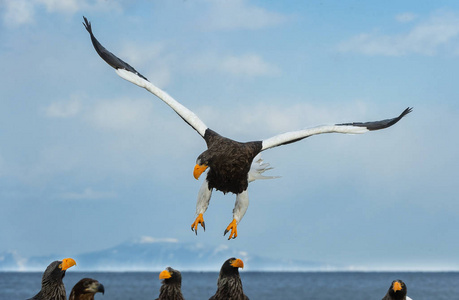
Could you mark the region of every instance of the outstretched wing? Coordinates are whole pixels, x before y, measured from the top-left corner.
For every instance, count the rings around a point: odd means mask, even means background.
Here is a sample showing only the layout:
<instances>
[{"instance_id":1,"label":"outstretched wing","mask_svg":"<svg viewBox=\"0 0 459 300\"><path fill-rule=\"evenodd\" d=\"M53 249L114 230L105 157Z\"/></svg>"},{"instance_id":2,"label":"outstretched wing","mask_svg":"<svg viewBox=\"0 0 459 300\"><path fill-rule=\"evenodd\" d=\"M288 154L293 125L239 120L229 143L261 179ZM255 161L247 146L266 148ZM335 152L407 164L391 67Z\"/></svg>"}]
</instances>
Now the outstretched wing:
<instances>
[{"instance_id":1,"label":"outstretched wing","mask_svg":"<svg viewBox=\"0 0 459 300\"><path fill-rule=\"evenodd\" d=\"M370 131L382 129L389 127L395 124L407 114L411 112L413 108L406 108L399 116L394 118L371 122L363 122L345 123L341 124L320 126L312 128L289 132L272 137L262 141L262 151L270 148L295 142L316 134L331 133L345 133L358 134Z\"/></svg>"},{"instance_id":2,"label":"outstretched wing","mask_svg":"<svg viewBox=\"0 0 459 300\"><path fill-rule=\"evenodd\" d=\"M207 127L194 113L178 102L165 92L154 85L145 77L138 72L131 66L103 47L95 37L92 31L91 24L84 16L84 22L83 24L90 35L92 43L96 51L102 59L115 69L117 74L121 77L147 90L155 95L168 105L187 123L192 127L203 137L207 128Z\"/></svg>"}]
</instances>

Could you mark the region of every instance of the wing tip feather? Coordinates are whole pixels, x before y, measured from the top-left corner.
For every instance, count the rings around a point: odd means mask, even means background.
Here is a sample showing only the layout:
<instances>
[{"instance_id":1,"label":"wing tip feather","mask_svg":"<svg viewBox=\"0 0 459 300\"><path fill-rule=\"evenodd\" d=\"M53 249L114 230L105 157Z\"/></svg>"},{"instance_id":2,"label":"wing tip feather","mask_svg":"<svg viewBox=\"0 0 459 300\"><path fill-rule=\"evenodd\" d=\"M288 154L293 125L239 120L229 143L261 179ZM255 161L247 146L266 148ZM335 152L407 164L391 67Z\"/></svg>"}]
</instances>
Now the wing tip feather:
<instances>
[{"instance_id":1,"label":"wing tip feather","mask_svg":"<svg viewBox=\"0 0 459 300\"><path fill-rule=\"evenodd\" d=\"M90 21L88 21L88 20L84 15L83 17L84 21L83 24L87 31L91 34L92 34L92 30Z\"/></svg>"}]
</instances>

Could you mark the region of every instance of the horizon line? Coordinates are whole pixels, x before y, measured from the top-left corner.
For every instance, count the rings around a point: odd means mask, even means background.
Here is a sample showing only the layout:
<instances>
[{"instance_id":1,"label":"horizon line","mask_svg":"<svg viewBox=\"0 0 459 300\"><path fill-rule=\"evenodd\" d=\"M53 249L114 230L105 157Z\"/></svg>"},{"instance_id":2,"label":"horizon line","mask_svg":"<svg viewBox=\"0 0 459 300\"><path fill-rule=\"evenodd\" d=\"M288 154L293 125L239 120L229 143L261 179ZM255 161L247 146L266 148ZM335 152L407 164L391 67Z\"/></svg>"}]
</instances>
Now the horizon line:
<instances>
[{"instance_id":1,"label":"horizon line","mask_svg":"<svg viewBox=\"0 0 459 300\"><path fill-rule=\"evenodd\" d=\"M353 270L347 269L321 269L313 270L315 269L307 270L285 270L281 269L277 270L273 269L269 270L253 269L255 270L245 270L240 272L245 273L257 273L261 272L266 273L276 273L274 272L283 273L392 273L396 272L405 273L459 273L459 269L392 269L394 270L386 269L357 269ZM98 273L156 273L161 272L164 268L160 269L149 270L137 269L126 269L108 270L94 269L72 270L71 273L85 273L89 272ZM43 273L44 270L33 269L25 270L0 270L0 273ZM205 269L200 270L192 269L183 269L179 272L200 273L217 273L220 271L215 269L211 270Z\"/></svg>"}]
</instances>

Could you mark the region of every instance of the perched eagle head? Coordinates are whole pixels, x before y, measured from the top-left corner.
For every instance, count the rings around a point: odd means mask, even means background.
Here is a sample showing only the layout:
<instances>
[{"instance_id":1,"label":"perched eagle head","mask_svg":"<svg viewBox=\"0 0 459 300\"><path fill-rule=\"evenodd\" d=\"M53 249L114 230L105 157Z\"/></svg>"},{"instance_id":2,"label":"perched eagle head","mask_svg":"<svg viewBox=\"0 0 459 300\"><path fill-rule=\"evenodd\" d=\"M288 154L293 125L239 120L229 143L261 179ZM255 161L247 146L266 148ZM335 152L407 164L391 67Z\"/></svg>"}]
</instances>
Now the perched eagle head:
<instances>
[{"instance_id":1,"label":"perched eagle head","mask_svg":"<svg viewBox=\"0 0 459 300\"><path fill-rule=\"evenodd\" d=\"M395 280L391 283L391 287L389 289L388 293L395 299L405 299L405 298L407 294L407 288L405 284L402 280Z\"/></svg>"},{"instance_id":2,"label":"perched eagle head","mask_svg":"<svg viewBox=\"0 0 459 300\"><path fill-rule=\"evenodd\" d=\"M92 299L94 299L94 295L97 293L101 293L104 294L105 290L103 285L96 280L91 278L83 278L74 286L70 294L69 300Z\"/></svg>"},{"instance_id":3,"label":"perched eagle head","mask_svg":"<svg viewBox=\"0 0 459 300\"><path fill-rule=\"evenodd\" d=\"M242 260L237 258L234 258L234 257L225 261L221 268L221 273L222 275L226 275L239 274L238 268L244 268L244 264Z\"/></svg>"},{"instance_id":4,"label":"perched eagle head","mask_svg":"<svg viewBox=\"0 0 459 300\"><path fill-rule=\"evenodd\" d=\"M45 271L43 275L42 281L59 281L63 279L61 278L64 278L66 270L73 266L77 265L76 264L75 260L71 258L66 258L61 261L55 261L50 264Z\"/></svg>"},{"instance_id":5,"label":"perched eagle head","mask_svg":"<svg viewBox=\"0 0 459 300\"><path fill-rule=\"evenodd\" d=\"M181 285L182 278L181 275L180 271L174 269L170 267L167 267L166 269L162 271L159 275L159 279L164 281L163 282L166 284L173 284L173 283Z\"/></svg>"}]
</instances>

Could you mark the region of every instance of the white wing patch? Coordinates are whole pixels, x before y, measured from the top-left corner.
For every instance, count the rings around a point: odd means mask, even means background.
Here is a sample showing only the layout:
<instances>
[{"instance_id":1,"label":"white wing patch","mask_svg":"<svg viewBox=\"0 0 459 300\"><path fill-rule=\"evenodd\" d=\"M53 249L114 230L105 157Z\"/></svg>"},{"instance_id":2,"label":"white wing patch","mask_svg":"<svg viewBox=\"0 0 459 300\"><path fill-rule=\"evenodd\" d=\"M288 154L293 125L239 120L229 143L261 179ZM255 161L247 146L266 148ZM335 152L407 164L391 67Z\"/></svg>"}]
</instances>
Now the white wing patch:
<instances>
[{"instance_id":1,"label":"white wing patch","mask_svg":"<svg viewBox=\"0 0 459 300\"><path fill-rule=\"evenodd\" d=\"M295 131L284 133L267 139L262 141L262 151L267 149L291 142L308 137L309 136L326 133L336 133L355 134L359 134L364 133L369 131L367 128L358 126L342 125L324 125L326 126L321 126Z\"/></svg>"},{"instance_id":2,"label":"white wing patch","mask_svg":"<svg viewBox=\"0 0 459 300\"><path fill-rule=\"evenodd\" d=\"M148 81L141 77L131 72L124 69L115 69L116 73L121 77L126 80L148 90L150 92L159 98L167 104L203 137L207 128L207 127L202 121L199 117L187 108L178 102L168 94Z\"/></svg>"}]
</instances>

